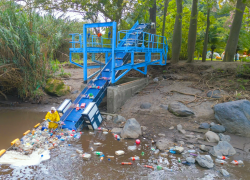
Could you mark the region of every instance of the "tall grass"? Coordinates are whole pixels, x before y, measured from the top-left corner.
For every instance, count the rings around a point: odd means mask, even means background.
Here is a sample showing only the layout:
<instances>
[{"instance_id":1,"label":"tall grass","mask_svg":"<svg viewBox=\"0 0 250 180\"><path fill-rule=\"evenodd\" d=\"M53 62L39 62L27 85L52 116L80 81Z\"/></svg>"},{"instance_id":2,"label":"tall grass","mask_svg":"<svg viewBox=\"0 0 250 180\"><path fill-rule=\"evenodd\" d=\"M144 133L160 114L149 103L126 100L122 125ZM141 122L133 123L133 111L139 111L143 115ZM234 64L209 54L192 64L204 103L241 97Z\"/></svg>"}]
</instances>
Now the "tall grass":
<instances>
[{"instance_id":1,"label":"tall grass","mask_svg":"<svg viewBox=\"0 0 250 180\"><path fill-rule=\"evenodd\" d=\"M53 59L56 51L65 41L64 39L67 37L73 23L64 19L57 19L50 15L41 16L34 11L30 13L23 11L14 3L10 1L1 1L0 4L0 94L8 93L14 89L17 91L20 98L25 99L31 97L35 90L44 85L47 76L51 70L49 61Z\"/></svg>"}]
</instances>

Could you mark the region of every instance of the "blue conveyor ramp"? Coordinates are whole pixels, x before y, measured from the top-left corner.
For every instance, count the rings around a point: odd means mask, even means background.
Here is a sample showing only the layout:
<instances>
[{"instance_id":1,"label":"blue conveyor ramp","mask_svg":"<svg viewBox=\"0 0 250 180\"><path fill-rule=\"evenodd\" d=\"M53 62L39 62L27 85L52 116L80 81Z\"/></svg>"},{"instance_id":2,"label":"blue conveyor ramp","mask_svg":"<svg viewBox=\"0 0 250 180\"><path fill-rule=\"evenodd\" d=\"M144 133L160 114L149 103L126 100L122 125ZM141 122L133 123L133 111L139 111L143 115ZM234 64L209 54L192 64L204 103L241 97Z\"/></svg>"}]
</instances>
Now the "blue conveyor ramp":
<instances>
[{"instance_id":1,"label":"blue conveyor ramp","mask_svg":"<svg viewBox=\"0 0 250 180\"><path fill-rule=\"evenodd\" d=\"M88 82L87 85L75 100L74 102L64 106L66 109L61 118L64 123L63 128L73 129L76 130L84 126L88 126L89 128L96 129L101 123L102 119L99 111L97 107L99 106L106 94L108 86L116 82L128 72L132 69L134 69L146 75L148 65L165 65L167 58L167 47L166 38L156 35L152 35L147 32L151 25L149 24L139 24L138 22L129 30L118 32L116 42L116 23L114 22L109 23L85 24L84 27L83 34L79 36L79 41L72 40L72 47L70 50L70 62L73 62L71 58L72 57L71 53L84 53L84 64L79 66L84 67L84 82L85 82L96 74L96 77ZM98 27L103 27L107 26L113 26L113 34L109 48L101 43L95 44L97 42L87 42L87 28ZM105 63L98 72L87 78L87 53L105 53ZM145 63L134 63L134 52L145 53ZM160 58L159 60L151 61L151 53L158 53ZM81 45L76 48L75 42ZM144 67L144 71L141 70L140 67ZM160 37L164 39L162 43Z\"/></svg>"}]
</instances>

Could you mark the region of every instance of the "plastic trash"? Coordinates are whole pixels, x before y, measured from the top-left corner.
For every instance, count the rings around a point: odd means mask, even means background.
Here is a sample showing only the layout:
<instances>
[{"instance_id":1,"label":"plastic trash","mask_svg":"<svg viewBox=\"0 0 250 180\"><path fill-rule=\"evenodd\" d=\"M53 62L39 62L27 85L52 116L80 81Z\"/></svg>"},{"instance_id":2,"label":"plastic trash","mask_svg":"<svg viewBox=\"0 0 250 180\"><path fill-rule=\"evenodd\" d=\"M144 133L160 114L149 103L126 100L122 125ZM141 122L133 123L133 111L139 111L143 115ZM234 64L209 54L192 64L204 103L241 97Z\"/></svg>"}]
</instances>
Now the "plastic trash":
<instances>
[{"instance_id":1,"label":"plastic trash","mask_svg":"<svg viewBox=\"0 0 250 180\"><path fill-rule=\"evenodd\" d=\"M128 150L131 151L133 151L137 149L138 148L134 145L135 146L128 146Z\"/></svg>"},{"instance_id":2,"label":"plastic trash","mask_svg":"<svg viewBox=\"0 0 250 180\"><path fill-rule=\"evenodd\" d=\"M154 151L155 156L156 155L161 151L158 149Z\"/></svg>"},{"instance_id":3,"label":"plastic trash","mask_svg":"<svg viewBox=\"0 0 250 180\"><path fill-rule=\"evenodd\" d=\"M160 153L160 156L164 157L168 157L168 154L166 153Z\"/></svg>"},{"instance_id":4,"label":"plastic trash","mask_svg":"<svg viewBox=\"0 0 250 180\"><path fill-rule=\"evenodd\" d=\"M122 150L117 150L119 151L115 151L116 156L117 155L122 155L126 153Z\"/></svg>"},{"instance_id":5,"label":"plastic trash","mask_svg":"<svg viewBox=\"0 0 250 180\"><path fill-rule=\"evenodd\" d=\"M86 104L87 103L82 103L80 107L83 109L84 107L85 109Z\"/></svg>"},{"instance_id":6,"label":"plastic trash","mask_svg":"<svg viewBox=\"0 0 250 180\"><path fill-rule=\"evenodd\" d=\"M155 147L154 149L152 146L151 151L155 151Z\"/></svg>"},{"instance_id":7,"label":"plastic trash","mask_svg":"<svg viewBox=\"0 0 250 180\"><path fill-rule=\"evenodd\" d=\"M226 164L227 162L223 160L219 159L215 159L215 162L221 164Z\"/></svg>"},{"instance_id":8,"label":"plastic trash","mask_svg":"<svg viewBox=\"0 0 250 180\"><path fill-rule=\"evenodd\" d=\"M179 157L178 160L179 164L181 161Z\"/></svg>"},{"instance_id":9,"label":"plastic trash","mask_svg":"<svg viewBox=\"0 0 250 180\"><path fill-rule=\"evenodd\" d=\"M191 164L190 163L186 161L182 161L182 164L190 166Z\"/></svg>"},{"instance_id":10,"label":"plastic trash","mask_svg":"<svg viewBox=\"0 0 250 180\"><path fill-rule=\"evenodd\" d=\"M104 159L104 155L103 153L100 157L100 161L102 161Z\"/></svg>"},{"instance_id":11,"label":"plastic trash","mask_svg":"<svg viewBox=\"0 0 250 180\"><path fill-rule=\"evenodd\" d=\"M197 151L193 150L189 150L186 152L191 153L195 153Z\"/></svg>"},{"instance_id":12,"label":"plastic trash","mask_svg":"<svg viewBox=\"0 0 250 180\"><path fill-rule=\"evenodd\" d=\"M89 132L90 135L94 135L96 133L92 132Z\"/></svg>"},{"instance_id":13,"label":"plastic trash","mask_svg":"<svg viewBox=\"0 0 250 180\"><path fill-rule=\"evenodd\" d=\"M114 158L114 156L112 156L108 155L107 158Z\"/></svg>"},{"instance_id":14,"label":"plastic trash","mask_svg":"<svg viewBox=\"0 0 250 180\"><path fill-rule=\"evenodd\" d=\"M140 145L140 140L138 139L136 139L135 143L136 141L136 145Z\"/></svg>"},{"instance_id":15,"label":"plastic trash","mask_svg":"<svg viewBox=\"0 0 250 180\"><path fill-rule=\"evenodd\" d=\"M96 146L99 146L103 144L98 142L93 144Z\"/></svg>"},{"instance_id":16,"label":"plastic trash","mask_svg":"<svg viewBox=\"0 0 250 180\"><path fill-rule=\"evenodd\" d=\"M231 163L235 165L237 165L244 164L242 160L238 160L237 162L237 160L233 160Z\"/></svg>"},{"instance_id":17,"label":"plastic trash","mask_svg":"<svg viewBox=\"0 0 250 180\"><path fill-rule=\"evenodd\" d=\"M108 132L104 131L103 134L108 134Z\"/></svg>"},{"instance_id":18,"label":"plastic trash","mask_svg":"<svg viewBox=\"0 0 250 180\"><path fill-rule=\"evenodd\" d=\"M76 109L77 112L80 108L79 109L79 104L77 104Z\"/></svg>"},{"instance_id":19,"label":"plastic trash","mask_svg":"<svg viewBox=\"0 0 250 180\"><path fill-rule=\"evenodd\" d=\"M98 127L97 130L104 131L106 131L107 133L108 129L102 127Z\"/></svg>"},{"instance_id":20,"label":"plastic trash","mask_svg":"<svg viewBox=\"0 0 250 180\"><path fill-rule=\"evenodd\" d=\"M99 156L103 155L103 152L98 151L94 151L94 154Z\"/></svg>"},{"instance_id":21,"label":"plastic trash","mask_svg":"<svg viewBox=\"0 0 250 180\"><path fill-rule=\"evenodd\" d=\"M176 151L172 150L169 150L170 153L175 154L176 154Z\"/></svg>"},{"instance_id":22,"label":"plastic trash","mask_svg":"<svg viewBox=\"0 0 250 180\"><path fill-rule=\"evenodd\" d=\"M131 157L129 158L133 161L138 160L140 160L140 157L136 156L137 157Z\"/></svg>"},{"instance_id":23,"label":"plastic trash","mask_svg":"<svg viewBox=\"0 0 250 180\"><path fill-rule=\"evenodd\" d=\"M82 158L86 160L89 160L91 158L91 154L85 153L81 155Z\"/></svg>"},{"instance_id":24,"label":"plastic trash","mask_svg":"<svg viewBox=\"0 0 250 180\"><path fill-rule=\"evenodd\" d=\"M83 151L78 149L76 149L76 152L80 154L83 154Z\"/></svg>"},{"instance_id":25,"label":"plastic trash","mask_svg":"<svg viewBox=\"0 0 250 180\"><path fill-rule=\"evenodd\" d=\"M132 165L132 163L130 162L123 162L120 164L125 165Z\"/></svg>"},{"instance_id":26,"label":"plastic trash","mask_svg":"<svg viewBox=\"0 0 250 180\"><path fill-rule=\"evenodd\" d=\"M144 152L142 150L141 155L142 156L144 156Z\"/></svg>"},{"instance_id":27,"label":"plastic trash","mask_svg":"<svg viewBox=\"0 0 250 180\"><path fill-rule=\"evenodd\" d=\"M154 169L153 166L148 165L144 165L144 167Z\"/></svg>"},{"instance_id":28,"label":"plastic trash","mask_svg":"<svg viewBox=\"0 0 250 180\"><path fill-rule=\"evenodd\" d=\"M228 157L224 156L217 156L218 159L224 160L229 159Z\"/></svg>"}]
</instances>

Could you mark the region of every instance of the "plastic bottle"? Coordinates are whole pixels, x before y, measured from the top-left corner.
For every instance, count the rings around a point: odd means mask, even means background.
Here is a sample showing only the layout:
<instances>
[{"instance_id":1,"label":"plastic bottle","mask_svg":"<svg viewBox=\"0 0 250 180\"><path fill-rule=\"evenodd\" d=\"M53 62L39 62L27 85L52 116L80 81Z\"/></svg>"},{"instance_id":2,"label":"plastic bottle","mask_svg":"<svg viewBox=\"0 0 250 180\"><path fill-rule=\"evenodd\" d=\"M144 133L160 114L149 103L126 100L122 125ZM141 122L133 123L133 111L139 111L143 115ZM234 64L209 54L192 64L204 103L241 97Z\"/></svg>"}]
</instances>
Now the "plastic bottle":
<instances>
[{"instance_id":1,"label":"plastic bottle","mask_svg":"<svg viewBox=\"0 0 250 180\"><path fill-rule=\"evenodd\" d=\"M94 154L99 156L103 155L103 152L98 151L94 151Z\"/></svg>"},{"instance_id":2,"label":"plastic bottle","mask_svg":"<svg viewBox=\"0 0 250 180\"><path fill-rule=\"evenodd\" d=\"M120 164L125 165L132 165L132 163L130 162L123 162Z\"/></svg>"},{"instance_id":3,"label":"plastic bottle","mask_svg":"<svg viewBox=\"0 0 250 180\"><path fill-rule=\"evenodd\" d=\"M144 152L142 150L141 155L142 156L144 156Z\"/></svg>"},{"instance_id":4,"label":"plastic bottle","mask_svg":"<svg viewBox=\"0 0 250 180\"><path fill-rule=\"evenodd\" d=\"M103 144L98 142L93 144L96 146L99 146Z\"/></svg>"},{"instance_id":5,"label":"plastic bottle","mask_svg":"<svg viewBox=\"0 0 250 180\"><path fill-rule=\"evenodd\" d=\"M133 160L131 161L140 160L140 157L136 156L137 157L130 157L129 159Z\"/></svg>"},{"instance_id":6,"label":"plastic bottle","mask_svg":"<svg viewBox=\"0 0 250 180\"><path fill-rule=\"evenodd\" d=\"M153 166L145 165L144 166L144 167L154 169Z\"/></svg>"},{"instance_id":7,"label":"plastic bottle","mask_svg":"<svg viewBox=\"0 0 250 180\"><path fill-rule=\"evenodd\" d=\"M76 109L77 112L80 108L79 109L79 104L77 104Z\"/></svg>"},{"instance_id":8,"label":"plastic bottle","mask_svg":"<svg viewBox=\"0 0 250 180\"><path fill-rule=\"evenodd\" d=\"M195 153L197 151L193 150L189 150L186 152L191 153Z\"/></svg>"},{"instance_id":9,"label":"plastic bottle","mask_svg":"<svg viewBox=\"0 0 250 180\"><path fill-rule=\"evenodd\" d=\"M100 157L100 161L102 161L104 159L104 155L101 155Z\"/></svg>"},{"instance_id":10,"label":"plastic bottle","mask_svg":"<svg viewBox=\"0 0 250 180\"><path fill-rule=\"evenodd\" d=\"M231 163L235 165L237 165L244 164L242 160L237 160L239 161L233 160Z\"/></svg>"},{"instance_id":11,"label":"plastic bottle","mask_svg":"<svg viewBox=\"0 0 250 180\"><path fill-rule=\"evenodd\" d=\"M220 164L224 164L228 162L225 161L220 159L215 159L215 162Z\"/></svg>"},{"instance_id":12,"label":"plastic bottle","mask_svg":"<svg viewBox=\"0 0 250 180\"><path fill-rule=\"evenodd\" d=\"M114 158L114 156L112 156L108 155L107 158Z\"/></svg>"},{"instance_id":13,"label":"plastic bottle","mask_svg":"<svg viewBox=\"0 0 250 180\"><path fill-rule=\"evenodd\" d=\"M154 151L155 156L156 155L160 152L159 149L158 149Z\"/></svg>"},{"instance_id":14,"label":"plastic bottle","mask_svg":"<svg viewBox=\"0 0 250 180\"><path fill-rule=\"evenodd\" d=\"M157 170L162 170L164 168L161 166L157 166Z\"/></svg>"},{"instance_id":15,"label":"plastic bottle","mask_svg":"<svg viewBox=\"0 0 250 180\"><path fill-rule=\"evenodd\" d=\"M76 149L76 152L80 154L83 154L83 151L78 149Z\"/></svg>"},{"instance_id":16,"label":"plastic bottle","mask_svg":"<svg viewBox=\"0 0 250 180\"><path fill-rule=\"evenodd\" d=\"M106 131L107 133L108 129L102 127L98 127L97 130L104 131Z\"/></svg>"},{"instance_id":17,"label":"plastic bottle","mask_svg":"<svg viewBox=\"0 0 250 180\"><path fill-rule=\"evenodd\" d=\"M119 155L123 155L125 152L123 150L119 150L114 152L116 153L114 154Z\"/></svg>"},{"instance_id":18,"label":"plastic bottle","mask_svg":"<svg viewBox=\"0 0 250 180\"><path fill-rule=\"evenodd\" d=\"M93 151L95 149L92 147L90 147L91 151Z\"/></svg>"},{"instance_id":19,"label":"plastic bottle","mask_svg":"<svg viewBox=\"0 0 250 180\"><path fill-rule=\"evenodd\" d=\"M81 155L82 158L86 160L89 160L91 158L91 154L85 153Z\"/></svg>"},{"instance_id":20,"label":"plastic bottle","mask_svg":"<svg viewBox=\"0 0 250 180\"><path fill-rule=\"evenodd\" d=\"M170 169L166 167L163 167L163 171L164 170L168 171L173 172L173 169Z\"/></svg>"},{"instance_id":21,"label":"plastic bottle","mask_svg":"<svg viewBox=\"0 0 250 180\"><path fill-rule=\"evenodd\" d=\"M228 157L224 156L217 156L218 159L224 160L229 159Z\"/></svg>"},{"instance_id":22,"label":"plastic bottle","mask_svg":"<svg viewBox=\"0 0 250 180\"><path fill-rule=\"evenodd\" d=\"M103 134L108 134L108 132L107 131L103 131Z\"/></svg>"},{"instance_id":23,"label":"plastic bottle","mask_svg":"<svg viewBox=\"0 0 250 180\"><path fill-rule=\"evenodd\" d=\"M175 154L176 154L176 151L172 150L169 150L170 153Z\"/></svg>"},{"instance_id":24,"label":"plastic bottle","mask_svg":"<svg viewBox=\"0 0 250 180\"><path fill-rule=\"evenodd\" d=\"M181 161L179 157L178 160L179 164Z\"/></svg>"}]
</instances>

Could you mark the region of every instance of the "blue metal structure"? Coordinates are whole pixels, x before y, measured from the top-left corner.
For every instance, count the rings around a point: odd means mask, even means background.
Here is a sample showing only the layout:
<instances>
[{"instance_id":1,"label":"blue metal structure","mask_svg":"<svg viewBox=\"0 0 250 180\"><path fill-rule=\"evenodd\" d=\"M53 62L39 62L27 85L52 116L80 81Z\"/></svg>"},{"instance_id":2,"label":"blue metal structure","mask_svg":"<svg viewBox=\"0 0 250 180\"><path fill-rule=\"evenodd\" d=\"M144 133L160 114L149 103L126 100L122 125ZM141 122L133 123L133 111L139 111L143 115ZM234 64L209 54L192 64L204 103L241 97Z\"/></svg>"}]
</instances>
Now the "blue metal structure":
<instances>
[{"instance_id":1,"label":"blue metal structure","mask_svg":"<svg viewBox=\"0 0 250 180\"><path fill-rule=\"evenodd\" d=\"M87 83L87 80L95 76L94 80L90 80L87 86L80 94L73 103L62 116L61 119L65 124L62 128L76 129L85 124L86 119L84 119L82 114L86 108L76 110L76 105L84 104L87 109L88 103L94 102L98 106L106 94L107 88L110 84L114 84L116 82L132 69L136 70L146 75L148 65L166 65L168 48L166 38L158 35L151 34L147 32L152 26L149 24L139 24L138 20L131 29L119 31L116 38L116 22L88 24L83 24L83 34L72 34L72 48L70 48L70 62L78 66L83 68L83 75L84 83ZM112 27L112 38L101 38L94 35L88 38L87 33L87 28L99 28L102 27ZM83 53L83 65L73 62L72 57L72 53ZM137 64L134 59L135 53L139 53L145 55L145 61ZM95 60L95 53L105 53L105 63ZM87 70L92 68L100 68L97 72L87 77ZM88 54L92 54L92 61L99 65L94 65L88 66ZM158 54L160 59L152 60L152 54ZM95 121L94 116L90 116L94 118L88 121ZM86 113L85 111L85 117L90 117ZM99 125L102 120L99 119ZM143 70L138 68L145 68Z\"/></svg>"}]
</instances>

